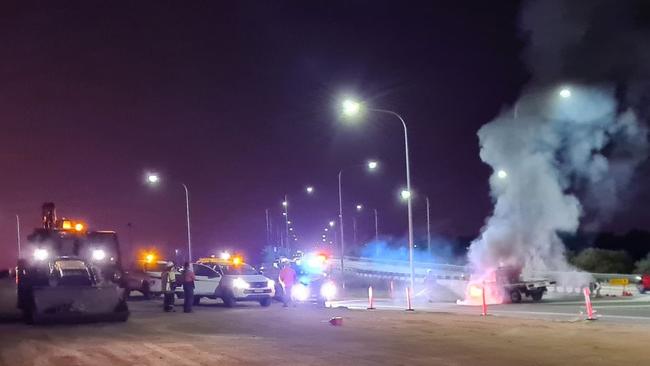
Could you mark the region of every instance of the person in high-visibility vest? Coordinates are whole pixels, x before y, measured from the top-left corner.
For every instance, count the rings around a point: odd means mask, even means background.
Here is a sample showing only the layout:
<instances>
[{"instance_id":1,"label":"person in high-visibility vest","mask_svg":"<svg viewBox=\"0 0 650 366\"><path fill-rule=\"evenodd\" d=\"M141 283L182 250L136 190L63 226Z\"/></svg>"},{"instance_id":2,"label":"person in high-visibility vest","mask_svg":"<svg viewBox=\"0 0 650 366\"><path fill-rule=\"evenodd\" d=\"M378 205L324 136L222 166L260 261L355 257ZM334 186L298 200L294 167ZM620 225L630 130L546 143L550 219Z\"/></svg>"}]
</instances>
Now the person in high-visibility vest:
<instances>
[{"instance_id":1,"label":"person in high-visibility vest","mask_svg":"<svg viewBox=\"0 0 650 366\"><path fill-rule=\"evenodd\" d=\"M174 302L176 282L176 277L175 273L173 269L173 264L174 263L170 262L161 275L161 285L164 296L163 308L165 312L175 311L174 308Z\"/></svg>"}]
</instances>

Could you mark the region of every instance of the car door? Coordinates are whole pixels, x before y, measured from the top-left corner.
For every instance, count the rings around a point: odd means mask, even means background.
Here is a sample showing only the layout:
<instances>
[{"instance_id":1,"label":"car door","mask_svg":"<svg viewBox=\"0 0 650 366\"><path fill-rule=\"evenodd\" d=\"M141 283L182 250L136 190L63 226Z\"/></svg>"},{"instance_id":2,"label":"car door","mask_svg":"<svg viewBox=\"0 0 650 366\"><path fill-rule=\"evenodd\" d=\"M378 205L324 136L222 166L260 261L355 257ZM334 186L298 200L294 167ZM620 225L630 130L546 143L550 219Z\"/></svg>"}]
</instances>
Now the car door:
<instances>
[{"instance_id":1,"label":"car door","mask_svg":"<svg viewBox=\"0 0 650 366\"><path fill-rule=\"evenodd\" d=\"M221 277L219 273L205 265L195 263L192 265L195 276L195 288L194 293L197 295L211 296L215 294L214 293L221 279Z\"/></svg>"}]
</instances>

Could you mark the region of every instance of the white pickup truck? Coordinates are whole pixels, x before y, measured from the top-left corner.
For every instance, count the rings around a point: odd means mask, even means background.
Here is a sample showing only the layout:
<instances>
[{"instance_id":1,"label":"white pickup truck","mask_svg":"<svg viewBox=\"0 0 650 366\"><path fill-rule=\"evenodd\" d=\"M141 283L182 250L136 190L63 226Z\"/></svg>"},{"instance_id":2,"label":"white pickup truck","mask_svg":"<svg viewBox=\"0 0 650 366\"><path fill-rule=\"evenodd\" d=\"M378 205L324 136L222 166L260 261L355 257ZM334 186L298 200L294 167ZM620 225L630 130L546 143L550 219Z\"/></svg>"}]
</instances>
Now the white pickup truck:
<instances>
[{"instance_id":1,"label":"white pickup truck","mask_svg":"<svg viewBox=\"0 0 650 366\"><path fill-rule=\"evenodd\" d=\"M555 282L547 279L532 279L522 280L521 276L521 272L518 268L508 267L502 267L496 270L496 280L503 288L507 299L512 303L520 303L523 297L531 297L533 301L537 302L541 300L548 287L556 283Z\"/></svg>"},{"instance_id":2,"label":"white pickup truck","mask_svg":"<svg viewBox=\"0 0 650 366\"><path fill-rule=\"evenodd\" d=\"M124 281L124 286L129 294L134 291L140 292L147 299L158 296L162 293L161 278L162 272L167 269L171 262L161 260L148 263L141 261L138 262L135 267L125 272Z\"/></svg>"},{"instance_id":3,"label":"white pickup truck","mask_svg":"<svg viewBox=\"0 0 650 366\"><path fill-rule=\"evenodd\" d=\"M270 305L275 294L274 281L262 275L251 266L245 263L240 263L236 265L228 262L220 263L199 263L192 263L192 268L195 274L194 305L199 304L201 298L206 298L215 299L220 298L226 306L231 307L235 306L238 301L254 301L265 307ZM182 288L177 287L176 291L177 297L183 298Z\"/></svg>"}]
</instances>

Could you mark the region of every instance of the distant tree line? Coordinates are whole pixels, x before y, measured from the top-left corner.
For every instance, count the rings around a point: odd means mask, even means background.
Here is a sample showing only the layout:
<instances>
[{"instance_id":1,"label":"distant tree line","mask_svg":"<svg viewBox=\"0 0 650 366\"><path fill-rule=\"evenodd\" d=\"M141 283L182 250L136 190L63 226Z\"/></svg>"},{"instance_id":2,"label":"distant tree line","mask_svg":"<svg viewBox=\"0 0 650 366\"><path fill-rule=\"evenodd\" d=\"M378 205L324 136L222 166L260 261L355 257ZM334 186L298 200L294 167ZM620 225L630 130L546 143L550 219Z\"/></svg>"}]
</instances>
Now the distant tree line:
<instances>
[{"instance_id":1,"label":"distant tree line","mask_svg":"<svg viewBox=\"0 0 650 366\"><path fill-rule=\"evenodd\" d=\"M583 270L596 273L650 273L650 232L643 230L634 230L622 235L611 233L580 233L573 235L561 235L567 247L567 256L570 263Z\"/></svg>"}]
</instances>

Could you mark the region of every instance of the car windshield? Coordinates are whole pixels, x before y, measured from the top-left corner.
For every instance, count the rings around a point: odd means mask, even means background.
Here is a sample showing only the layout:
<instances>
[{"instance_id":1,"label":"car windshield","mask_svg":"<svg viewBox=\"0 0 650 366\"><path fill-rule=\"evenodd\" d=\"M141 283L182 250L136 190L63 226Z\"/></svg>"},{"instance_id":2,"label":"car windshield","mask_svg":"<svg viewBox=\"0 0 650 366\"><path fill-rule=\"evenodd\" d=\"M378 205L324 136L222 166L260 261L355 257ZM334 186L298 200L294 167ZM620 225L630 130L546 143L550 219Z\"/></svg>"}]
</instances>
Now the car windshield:
<instances>
[{"instance_id":1,"label":"car windshield","mask_svg":"<svg viewBox=\"0 0 650 366\"><path fill-rule=\"evenodd\" d=\"M230 265L222 265L220 266L222 270L224 275L254 275L258 273L253 267L245 263L238 265L228 264Z\"/></svg>"}]
</instances>

